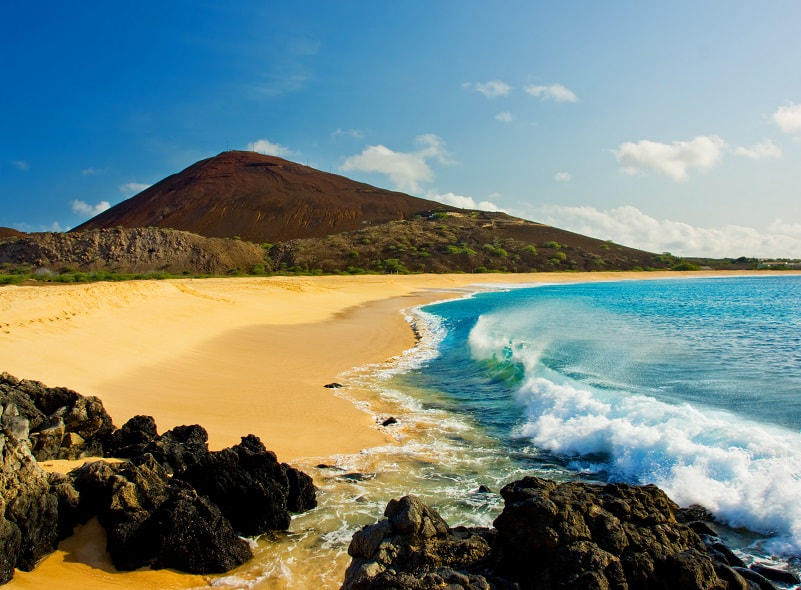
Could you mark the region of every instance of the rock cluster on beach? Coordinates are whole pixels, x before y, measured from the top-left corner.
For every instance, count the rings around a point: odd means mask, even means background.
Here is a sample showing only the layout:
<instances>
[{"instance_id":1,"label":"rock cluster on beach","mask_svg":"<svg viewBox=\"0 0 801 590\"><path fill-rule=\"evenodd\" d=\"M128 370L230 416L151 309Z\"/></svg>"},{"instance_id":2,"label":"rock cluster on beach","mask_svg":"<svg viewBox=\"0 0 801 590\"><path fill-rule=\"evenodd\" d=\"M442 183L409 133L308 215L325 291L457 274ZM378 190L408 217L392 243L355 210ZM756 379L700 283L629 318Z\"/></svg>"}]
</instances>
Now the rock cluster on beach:
<instances>
[{"instance_id":1,"label":"rock cluster on beach","mask_svg":"<svg viewBox=\"0 0 801 590\"><path fill-rule=\"evenodd\" d=\"M138 415L116 430L98 398L85 397L65 388L48 388L36 381L18 380L5 373L0 374L0 584L11 579L15 567L30 571L42 557L55 550L58 541L72 534L74 526L96 516L107 532L107 547L116 568L127 571L144 566L177 569L193 573L225 572L252 557L249 544L238 535L256 535L272 530L284 530L290 525L290 512L301 512L316 506L315 490L310 476L281 462L253 434L242 438L242 443L220 451L208 451L206 431L198 425L178 427L159 435L152 417ZM127 458L124 462L91 461L67 474L45 473L36 462L53 459L73 459L92 456Z\"/></svg>"},{"instance_id":2,"label":"rock cluster on beach","mask_svg":"<svg viewBox=\"0 0 801 590\"><path fill-rule=\"evenodd\" d=\"M556 483L531 476L505 486L501 491L506 507L494 522L494 528L450 528L440 515L413 495L389 502L385 512L386 518L355 533L348 549L353 559L345 575L343 590L409 589L416 590L439 588L478 590L492 589L545 590L559 589L766 590L775 586L763 575L747 567L714 536L714 532L702 521L679 522L677 516L686 519L677 506L656 486L594 485L579 483ZM773 572L792 578L790 572Z\"/></svg>"}]
</instances>

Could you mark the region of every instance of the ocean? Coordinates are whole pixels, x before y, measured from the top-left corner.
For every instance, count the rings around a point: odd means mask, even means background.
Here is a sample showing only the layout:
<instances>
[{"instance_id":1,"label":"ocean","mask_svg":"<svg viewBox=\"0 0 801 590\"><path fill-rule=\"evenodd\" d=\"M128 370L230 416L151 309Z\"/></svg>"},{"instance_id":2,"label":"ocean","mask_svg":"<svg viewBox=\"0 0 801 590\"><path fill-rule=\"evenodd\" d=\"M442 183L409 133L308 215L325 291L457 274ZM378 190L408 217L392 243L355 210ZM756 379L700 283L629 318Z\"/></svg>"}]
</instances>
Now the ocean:
<instances>
[{"instance_id":1,"label":"ocean","mask_svg":"<svg viewBox=\"0 0 801 590\"><path fill-rule=\"evenodd\" d=\"M392 415L398 422L385 428L397 444L327 459L326 464L300 466L313 473L320 490L320 508L294 518L290 533L258 542L258 558L244 569L219 579L217 584L260 588L337 587L348 562L347 545L355 529L380 518L389 499L413 492L437 508L451 525L488 526L503 507L497 492L503 485L528 473L562 481L655 483L680 505L701 504L728 525L720 529L725 541L747 561L787 564L798 571L801 543L801 276L678 279L505 287L407 311L421 338L419 345L389 365L363 367L346 376L347 387L341 393L382 419Z\"/></svg>"}]
</instances>

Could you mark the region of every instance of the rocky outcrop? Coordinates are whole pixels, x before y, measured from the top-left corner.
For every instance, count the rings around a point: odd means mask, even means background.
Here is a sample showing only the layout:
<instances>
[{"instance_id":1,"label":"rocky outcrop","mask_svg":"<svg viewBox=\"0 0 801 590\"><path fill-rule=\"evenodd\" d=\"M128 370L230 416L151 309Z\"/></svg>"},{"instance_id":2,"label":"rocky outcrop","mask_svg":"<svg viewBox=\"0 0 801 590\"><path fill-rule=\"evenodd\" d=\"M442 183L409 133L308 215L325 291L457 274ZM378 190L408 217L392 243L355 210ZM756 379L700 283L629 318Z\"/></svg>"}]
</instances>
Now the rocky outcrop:
<instances>
[{"instance_id":1,"label":"rocky outcrop","mask_svg":"<svg viewBox=\"0 0 801 590\"><path fill-rule=\"evenodd\" d=\"M86 464L70 474L79 497L76 515L81 522L96 514L107 533L107 547L116 568L123 570L131 570L146 566L157 568L172 568L199 574L224 572L243 563L252 556L247 542L237 536L230 523L215 504L202 497L188 484L171 478L165 469L148 453L129 463L110 464L102 461Z\"/></svg>"},{"instance_id":2,"label":"rocky outcrop","mask_svg":"<svg viewBox=\"0 0 801 590\"><path fill-rule=\"evenodd\" d=\"M49 388L37 381L17 379L6 373L0 373L0 404L15 407L18 414L28 422L24 438L29 438L34 457L39 461L55 459L74 459L90 456L101 456L115 428L101 401L93 396L85 397L69 389L61 387Z\"/></svg>"},{"instance_id":3,"label":"rocky outcrop","mask_svg":"<svg viewBox=\"0 0 801 590\"><path fill-rule=\"evenodd\" d=\"M719 538L698 536L692 526L676 521L677 505L655 486L593 485L578 483L556 483L530 476L505 486L500 492L506 502L504 510L494 523L495 529L450 529L433 510L411 495L390 503L385 513L386 519L357 531L348 550L353 558L342 589L357 590L385 588L406 589L437 588L551 590L556 588L686 590L764 589L773 587L765 577L730 560L740 560L733 554L709 549Z\"/></svg>"},{"instance_id":4,"label":"rocky outcrop","mask_svg":"<svg viewBox=\"0 0 801 590\"><path fill-rule=\"evenodd\" d=\"M238 535L255 535L289 527L290 513L308 510L316 505L315 489L309 476L281 462L253 434L243 438L241 444L216 452L208 451L206 430L197 425L180 426L159 435L153 417L137 415L116 431L100 401L64 388L48 388L35 381L21 381L4 373L0 375L0 584L10 580L15 567L29 570L61 540L72 534L75 525L97 516L107 535L107 547L116 568L126 571L142 567L171 568L198 574L228 572L251 557L250 545ZM130 458L117 464L100 460L87 463L67 474L45 474L36 460L102 455Z\"/></svg>"},{"instance_id":5,"label":"rocky outcrop","mask_svg":"<svg viewBox=\"0 0 801 590\"><path fill-rule=\"evenodd\" d=\"M438 513L424 504L415 496L407 496L389 502L384 514L386 518L355 533L347 551L353 559L346 573L343 588L355 590L376 590L390 588L418 589L442 587L452 583L454 588L477 589L489 588L486 577L473 572L480 570L490 556L494 533L488 529L451 529Z\"/></svg>"},{"instance_id":6,"label":"rocky outcrop","mask_svg":"<svg viewBox=\"0 0 801 590\"><path fill-rule=\"evenodd\" d=\"M312 480L308 475L284 463L279 463L274 453L267 450L258 438L252 435L242 438L242 443L215 453L208 450L206 430L197 425L177 427L159 436L151 417L137 416L124 425L115 435L111 453L119 457L135 458L145 453L149 454L178 480L186 482L217 505L236 531L244 535L255 535L271 530L283 530L288 528L292 513L304 512L316 506L316 495Z\"/></svg>"},{"instance_id":7,"label":"rocky outcrop","mask_svg":"<svg viewBox=\"0 0 801 590\"><path fill-rule=\"evenodd\" d=\"M128 229L121 228L65 233L44 232L0 239L0 263L31 266L43 274L64 271L138 273L169 272L175 274L185 273L198 274L202 273L221 274L236 270L250 271L256 265L264 266L265 250L259 245L235 239L209 238L184 231L147 227Z\"/></svg>"},{"instance_id":8,"label":"rocky outcrop","mask_svg":"<svg viewBox=\"0 0 801 590\"><path fill-rule=\"evenodd\" d=\"M55 495L51 493L47 475L41 470L31 452L28 437L28 419L21 415L17 407L6 399L0 399L0 584L12 579L15 567L25 570L31 570L40 558L55 549L57 541L58 501Z\"/></svg>"}]
</instances>

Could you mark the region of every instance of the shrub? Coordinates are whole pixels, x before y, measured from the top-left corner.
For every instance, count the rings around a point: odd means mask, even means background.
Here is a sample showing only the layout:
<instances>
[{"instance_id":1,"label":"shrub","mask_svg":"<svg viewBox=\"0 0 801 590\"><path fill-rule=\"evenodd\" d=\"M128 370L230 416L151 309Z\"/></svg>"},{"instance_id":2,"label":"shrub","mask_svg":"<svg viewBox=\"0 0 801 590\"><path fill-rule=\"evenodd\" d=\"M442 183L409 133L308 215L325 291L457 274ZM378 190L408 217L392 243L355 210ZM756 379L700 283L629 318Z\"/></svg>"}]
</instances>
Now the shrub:
<instances>
[{"instance_id":1,"label":"shrub","mask_svg":"<svg viewBox=\"0 0 801 590\"><path fill-rule=\"evenodd\" d=\"M688 262L683 262L673 266L672 270L677 271L695 271L700 270L698 266Z\"/></svg>"},{"instance_id":2,"label":"shrub","mask_svg":"<svg viewBox=\"0 0 801 590\"><path fill-rule=\"evenodd\" d=\"M440 220L446 218L450 215L446 212L434 212L430 217L430 219Z\"/></svg>"},{"instance_id":3,"label":"shrub","mask_svg":"<svg viewBox=\"0 0 801 590\"><path fill-rule=\"evenodd\" d=\"M551 241L546 241L543 245L544 248L557 249L563 248L564 246L553 240L549 240Z\"/></svg>"},{"instance_id":4,"label":"shrub","mask_svg":"<svg viewBox=\"0 0 801 590\"><path fill-rule=\"evenodd\" d=\"M536 256L539 253L534 245L528 245L523 248L523 252Z\"/></svg>"}]
</instances>

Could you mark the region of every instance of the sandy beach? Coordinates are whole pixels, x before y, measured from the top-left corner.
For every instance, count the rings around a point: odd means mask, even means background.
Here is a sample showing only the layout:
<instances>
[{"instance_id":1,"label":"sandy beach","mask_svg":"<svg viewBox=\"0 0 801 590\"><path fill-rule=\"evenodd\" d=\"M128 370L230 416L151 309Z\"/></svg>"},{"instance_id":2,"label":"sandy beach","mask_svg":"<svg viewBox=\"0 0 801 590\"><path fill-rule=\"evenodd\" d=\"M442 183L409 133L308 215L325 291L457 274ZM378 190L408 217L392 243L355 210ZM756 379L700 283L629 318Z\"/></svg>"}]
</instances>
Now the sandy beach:
<instances>
[{"instance_id":1,"label":"sandy beach","mask_svg":"<svg viewBox=\"0 0 801 590\"><path fill-rule=\"evenodd\" d=\"M241 436L254 433L285 462L352 452L392 442L376 425L376 419L324 386L355 366L384 362L414 345L414 335L400 312L405 308L453 296L463 290L516 283L605 281L627 279L702 276L709 273L603 273L503 275L410 275L400 276L244 278L0 287L0 369L17 377L39 380L50 386L64 386L101 399L118 427L135 414L153 415L161 432L177 425L199 423L208 430L211 449L218 449L238 442ZM102 588L115 587L162 588L206 586L205 578L166 571L114 572L103 549L103 530L91 521L30 573L18 572L8 588Z\"/></svg>"}]
</instances>

